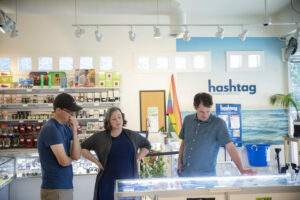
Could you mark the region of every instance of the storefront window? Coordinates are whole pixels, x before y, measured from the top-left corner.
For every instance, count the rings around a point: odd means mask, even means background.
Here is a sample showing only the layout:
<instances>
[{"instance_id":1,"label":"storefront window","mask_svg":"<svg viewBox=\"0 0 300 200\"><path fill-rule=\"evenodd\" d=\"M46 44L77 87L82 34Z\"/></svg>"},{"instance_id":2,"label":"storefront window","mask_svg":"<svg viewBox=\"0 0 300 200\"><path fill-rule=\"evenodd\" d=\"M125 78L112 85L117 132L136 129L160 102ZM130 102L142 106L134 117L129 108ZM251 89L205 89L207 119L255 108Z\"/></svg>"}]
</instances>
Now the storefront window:
<instances>
[{"instance_id":1,"label":"storefront window","mask_svg":"<svg viewBox=\"0 0 300 200\"><path fill-rule=\"evenodd\" d=\"M19 71L31 71L32 69L32 58L30 57L19 57L18 60Z\"/></svg>"},{"instance_id":2,"label":"storefront window","mask_svg":"<svg viewBox=\"0 0 300 200\"><path fill-rule=\"evenodd\" d=\"M73 70L73 58L71 57L59 57L59 70Z\"/></svg>"},{"instance_id":3,"label":"storefront window","mask_svg":"<svg viewBox=\"0 0 300 200\"><path fill-rule=\"evenodd\" d=\"M39 57L39 59L38 66L39 70L44 70L48 71L53 70L53 58L51 57Z\"/></svg>"},{"instance_id":4,"label":"storefront window","mask_svg":"<svg viewBox=\"0 0 300 200\"><path fill-rule=\"evenodd\" d=\"M93 57L80 57L80 69L93 69Z\"/></svg>"},{"instance_id":5,"label":"storefront window","mask_svg":"<svg viewBox=\"0 0 300 200\"><path fill-rule=\"evenodd\" d=\"M113 58L110 56L101 56L100 59L100 70L112 70L113 68Z\"/></svg>"},{"instance_id":6,"label":"storefront window","mask_svg":"<svg viewBox=\"0 0 300 200\"><path fill-rule=\"evenodd\" d=\"M10 70L10 58L7 58L4 57L0 58L0 70Z\"/></svg>"}]
</instances>

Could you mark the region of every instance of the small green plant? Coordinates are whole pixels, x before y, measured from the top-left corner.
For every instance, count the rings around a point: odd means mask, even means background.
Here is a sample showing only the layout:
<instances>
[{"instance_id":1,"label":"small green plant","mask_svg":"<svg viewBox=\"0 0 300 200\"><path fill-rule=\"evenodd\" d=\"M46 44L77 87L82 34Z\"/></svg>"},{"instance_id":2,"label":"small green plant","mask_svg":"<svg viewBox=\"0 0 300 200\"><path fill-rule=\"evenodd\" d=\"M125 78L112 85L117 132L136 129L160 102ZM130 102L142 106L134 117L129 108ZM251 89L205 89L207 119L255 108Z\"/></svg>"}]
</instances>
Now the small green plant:
<instances>
[{"instance_id":1,"label":"small green plant","mask_svg":"<svg viewBox=\"0 0 300 200\"><path fill-rule=\"evenodd\" d=\"M143 161L141 164L140 177L143 178L150 178L165 177L165 167L166 163L164 161L162 156L148 156L150 157L145 157L144 163Z\"/></svg>"},{"instance_id":2,"label":"small green plant","mask_svg":"<svg viewBox=\"0 0 300 200\"><path fill-rule=\"evenodd\" d=\"M164 126L162 126L158 131L162 133L165 137L170 138L172 138L171 134L168 132L166 130Z\"/></svg>"},{"instance_id":3,"label":"small green plant","mask_svg":"<svg viewBox=\"0 0 300 200\"><path fill-rule=\"evenodd\" d=\"M275 94L270 97L270 104L273 105L279 104L280 105L285 108L287 108L292 105L295 108L296 112L296 118L299 123L300 119L300 118L298 110L298 106L296 102L297 101L293 99L292 94L288 93L290 94Z\"/></svg>"}]
</instances>

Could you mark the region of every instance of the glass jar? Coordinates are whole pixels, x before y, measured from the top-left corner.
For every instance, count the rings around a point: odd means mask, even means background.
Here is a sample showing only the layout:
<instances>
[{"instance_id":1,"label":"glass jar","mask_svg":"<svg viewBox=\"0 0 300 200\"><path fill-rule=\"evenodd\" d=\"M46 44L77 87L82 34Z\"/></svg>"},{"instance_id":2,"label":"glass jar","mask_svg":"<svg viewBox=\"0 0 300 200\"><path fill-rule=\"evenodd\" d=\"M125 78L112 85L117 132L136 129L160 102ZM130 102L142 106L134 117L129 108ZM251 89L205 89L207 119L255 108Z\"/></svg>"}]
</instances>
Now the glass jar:
<instances>
[{"instance_id":1,"label":"glass jar","mask_svg":"<svg viewBox=\"0 0 300 200\"><path fill-rule=\"evenodd\" d=\"M32 103L37 104L38 102L38 96L36 95L34 95L32 101Z\"/></svg>"},{"instance_id":2,"label":"glass jar","mask_svg":"<svg viewBox=\"0 0 300 200\"><path fill-rule=\"evenodd\" d=\"M0 135L0 148L3 148L4 146L4 138L5 136L4 135Z\"/></svg>"},{"instance_id":3,"label":"glass jar","mask_svg":"<svg viewBox=\"0 0 300 200\"><path fill-rule=\"evenodd\" d=\"M4 138L4 148L10 148L11 146L11 136L10 135L6 135Z\"/></svg>"},{"instance_id":4,"label":"glass jar","mask_svg":"<svg viewBox=\"0 0 300 200\"><path fill-rule=\"evenodd\" d=\"M32 124L26 124L26 133L31 133L32 131Z\"/></svg>"},{"instance_id":5,"label":"glass jar","mask_svg":"<svg viewBox=\"0 0 300 200\"><path fill-rule=\"evenodd\" d=\"M19 147L24 147L25 145L25 139L23 135L19 135Z\"/></svg>"},{"instance_id":6,"label":"glass jar","mask_svg":"<svg viewBox=\"0 0 300 200\"><path fill-rule=\"evenodd\" d=\"M14 134L13 136L12 134L12 141L11 139L12 143L11 146L14 147L19 147L19 135Z\"/></svg>"},{"instance_id":7,"label":"glass jar","mask_svg":"<svg viewBox=\"0 0 300 200\"><path fill-rule=\"evenodd\" d=\"M8 120L8 112L5 110L4 109L1 113L1 119L4 120Z\"/></svg>"},{"instance_id":8,"label":"glass jar","mask_svg":"<svg viewBox=\"0 0 300 200\"><path fill-rule=\"evenodd\" d=\"M4 134L8 134L8 125L1 125L1 133Z\"/></svg>"},{"instance_id":9,"label":"glass jar","mask_svg":"<svg viewBox=\"0 0 300 200\"><path fill-rule=\"evenodd\" d=\"M43 124L39 123L37 124L36 124L35 128L37 133L39 133L41 129Z\"/></svg>"},{"instance_id":10,"label":"glass jar","mask_svg":"<svg viewBox=\"0 0 300 200\"><path fill-rule=\"evenodd\" d=\"M26 126L24 124L20 124L19 127L19 133L21 134L25 134L26 132Z\"/></svg>"},{"instance_id":11,"label":"glass jar","mask_svg":"<svg viewBox=\"0 0 300 200\"><path fill-rule=\"evenodd\" d=\"M25 138L25 146L29 148L33 147L33 136L31 135L27 135L23 138Z\"/></svg>"},{"instance_id":12,"label":"glass jar","mask_svg":"<svg viewBox=\"0 0 300 200\"><path fill-rule=\"evenodd\" d=\"M8 94L5 94L4 97L4 103L7 104L11 104L12 103L11 98L12 97Z\"/></svg>"},{"instance_id":13,"label":"glass jar","mask_svg":"<svg viewBox=\"0 0 300 200\"><path fill-rule=\"evenodd\" d=\"M87 93L87 102L93 102L93 93Z\"/></svg>"},{"instance_id":14,"label":"glass jar","mask_svg":"<svg viewBox=\"0 0 300 200\"><path fill-rule=\"evenodd\" d=\"M13 125L13 133L19 133L19 126L16 124L17 125Z\"/></svg>"},{"instance_id":15,"label":"glass jar","mask_svg":"<svg viewBox=\"0 0 300 200\"><path fill-rule=\"evenodd\" d=\"M9 126L8 124L8 132L9 134L13 133L14 127L11 123Z\"/></svg>"},{"instance_id":16,"label":"glass jar","mask_svg":"<svg viewBox=\"0 0 300 200\"><path fill-rule=\"evenodd\" d=\"M38 135L36 134L34 135L33 136L33 147L37 147Z\"/></svg>"}]
</instances>

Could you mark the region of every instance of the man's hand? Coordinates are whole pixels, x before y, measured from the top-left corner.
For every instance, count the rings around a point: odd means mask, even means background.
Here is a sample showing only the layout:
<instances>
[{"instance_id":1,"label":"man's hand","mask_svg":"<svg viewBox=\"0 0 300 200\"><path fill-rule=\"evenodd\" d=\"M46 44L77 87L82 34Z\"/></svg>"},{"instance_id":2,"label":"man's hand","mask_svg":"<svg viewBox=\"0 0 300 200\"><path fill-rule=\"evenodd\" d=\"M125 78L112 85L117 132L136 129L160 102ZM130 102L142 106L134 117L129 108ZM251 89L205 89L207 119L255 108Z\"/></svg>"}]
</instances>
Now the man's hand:
<instances>
[{"instance_id":1,"label":"man's hand","mask_svg":"<svg viewBox=\"0 0 300 200\"><path fill-rule=\"evenodd\" d=\"M78 121L73 117L71 116L69 119L68 125L69 125L72 130L73 134L77 133L75 134L77 134Z\"/></svg>"},{"instance_id":2,"label":"man's hand","mask_svg":"<svg viewBox=\"0 0 300 200\"><path fill-rule=\"evenodd\" d=\"M257 172L250 169L248 170L242 170L241 173L243 175L257 175Z\"/></svg>"}]
</instances>

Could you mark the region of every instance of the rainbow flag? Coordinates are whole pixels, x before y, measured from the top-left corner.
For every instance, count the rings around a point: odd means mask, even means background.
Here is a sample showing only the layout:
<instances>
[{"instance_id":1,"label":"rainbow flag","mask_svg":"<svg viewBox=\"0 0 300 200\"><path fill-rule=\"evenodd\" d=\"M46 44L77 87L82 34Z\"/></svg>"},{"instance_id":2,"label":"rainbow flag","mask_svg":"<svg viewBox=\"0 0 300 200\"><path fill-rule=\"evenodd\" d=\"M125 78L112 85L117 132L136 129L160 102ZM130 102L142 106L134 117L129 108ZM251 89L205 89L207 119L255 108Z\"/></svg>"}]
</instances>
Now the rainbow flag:
<instances>
[{"instance_id":1,"label":"rainbow flag","mask_svg":"<svg viewBox=\"0 0 300 200\"><path fill-rule=\"evenodd\" d=\"M177 96L175 85L174 77L173 73L171 77L171 82L169 87L168 102L167 110L168 120L168 130L171 132L176 132L176 133L178 137L182 126L182 120L179 106Z\"/></svg>"}]
</instances>

